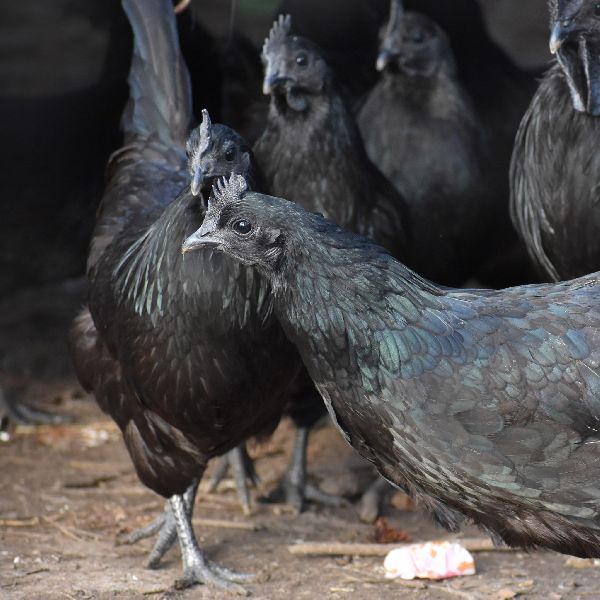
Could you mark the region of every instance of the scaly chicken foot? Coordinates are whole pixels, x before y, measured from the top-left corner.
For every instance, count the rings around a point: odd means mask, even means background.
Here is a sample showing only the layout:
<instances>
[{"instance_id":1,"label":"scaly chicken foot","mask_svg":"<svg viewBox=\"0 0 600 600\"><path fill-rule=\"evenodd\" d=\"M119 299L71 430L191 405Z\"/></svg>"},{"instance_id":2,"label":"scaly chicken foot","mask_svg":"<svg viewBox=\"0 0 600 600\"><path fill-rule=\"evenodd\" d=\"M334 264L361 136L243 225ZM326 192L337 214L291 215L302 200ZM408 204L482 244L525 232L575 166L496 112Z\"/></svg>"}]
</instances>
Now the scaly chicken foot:
<instances>
[{"instance_id":1,"label":"scaly chicken foot","mask_svg":"<svg viewBox=\"0 0 600 600\"><path fill-rule=\"evenodd\" d=\"M346 499L336 496L327 494L311 484L307 482L306 456L310 427L298 427L297 433L290 461L285 473L278 485L263 501L268 502L283 502L291 506L298 512L303 512L307 500L326 506L338 507L348 504Z\"/></svg>"},{"instance_id":2,"label":"scaly chicken foot","mask_svg":"<svg viewBox=\"0 0 600 600\"><path fill-rule=\"evenodd\" d=\"M153 536L158 533L157 539L149 555L147 563L147 567L151 569L157 569L162 559L167 552L173 545L177 539L177 528L170 501L167 501L163 513L148 525L134 531L126 536L119 539L119 544L134 544L142 540ZM182 496L185 507L189 518L191 522L197 489L199 481L194 481Z\"/></svg>"},{"instance_id":3,"label":"scaly chicken foot","mask_svg":"<svg viewBox=\"0 0 600 600\"><path fill-rule=\"evenodd\" d=\"M195 537L191 523L191 516L188 512L186 503L182 495L175 495L169 499L171 511L176 527L184 568L183 576L175 582L175 587L180 590L199 583L215 586L239 595L248 595L248 591L238 583L254 581L255 575L238 573L219 566L206 558Z\"/></svg>"}]
</instances>

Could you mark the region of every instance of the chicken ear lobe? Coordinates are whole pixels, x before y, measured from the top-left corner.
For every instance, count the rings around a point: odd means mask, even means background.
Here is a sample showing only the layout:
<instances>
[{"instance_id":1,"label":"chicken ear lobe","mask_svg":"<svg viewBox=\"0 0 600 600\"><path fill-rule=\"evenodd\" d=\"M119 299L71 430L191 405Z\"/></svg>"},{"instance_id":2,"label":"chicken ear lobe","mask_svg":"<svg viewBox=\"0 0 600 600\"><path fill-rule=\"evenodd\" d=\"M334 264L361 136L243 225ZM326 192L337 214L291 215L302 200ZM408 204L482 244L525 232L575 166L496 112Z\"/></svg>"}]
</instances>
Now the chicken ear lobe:
<instances>
[{"instance_id":1,"label":"chicken ear lobe","mask_svg":"<svg viewBox=\"0 0 600 600\"><path fill-rule=\"evenodd\" d=\"M587 90L586 105L586 112L595 117L600 116L600 41L595 41L583 40L581 43L581 50L583 69L585 76Z\"/></svg>"}]
</instances>

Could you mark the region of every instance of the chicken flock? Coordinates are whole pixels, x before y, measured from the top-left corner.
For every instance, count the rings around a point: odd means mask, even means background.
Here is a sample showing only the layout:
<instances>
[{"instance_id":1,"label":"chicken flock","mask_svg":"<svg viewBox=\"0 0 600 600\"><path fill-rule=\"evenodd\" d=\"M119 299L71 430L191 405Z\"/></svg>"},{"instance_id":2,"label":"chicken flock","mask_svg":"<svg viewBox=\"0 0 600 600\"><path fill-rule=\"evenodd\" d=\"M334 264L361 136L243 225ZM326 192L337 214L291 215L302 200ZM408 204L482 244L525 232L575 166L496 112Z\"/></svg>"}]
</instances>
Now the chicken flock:
<instances>
[{"instance_id":1,"label":"chicken flock","mask_svg":"<svg viewBox=\"0 0 600 600\"><path fill-rule=\"evenodd\" d=\"M260 53L240 34L233 35L220 57L220 124L200 102L203 80L194 73L195 28L181 15L176 19L172 0L121 0L134 35L123 146L111 157L86 266L90 294L69 335L78 379L117 424L141 482L168 501L163 514L128 540L157 535L148 563L153 568L178 540L183 564L181 587L205 582L240 594L251 577L213 563L200 547L191 524L197 487L210 459L221 457L216 480L232 466L242 504L248 509L247 483L256 476L244 442L269 435L286 413L298 428L293 455L275 493L300 511L307 500L341 503L307 483L306 454L311 428L327 413L345 438L388 482L414 496L444 526L455 531L470 519L501 544L545 548L585 557L600 557L600 379L600 279L593 272L600 268L600 212L596 178L600 171L594 143L600 112L600 4L586 0L550 0L552 65L540 81L514 65L486 34L477 1L393 0L340 2L283 0ZM344 17L327 22L329 11Z\"/></svg>"}]
</instances>

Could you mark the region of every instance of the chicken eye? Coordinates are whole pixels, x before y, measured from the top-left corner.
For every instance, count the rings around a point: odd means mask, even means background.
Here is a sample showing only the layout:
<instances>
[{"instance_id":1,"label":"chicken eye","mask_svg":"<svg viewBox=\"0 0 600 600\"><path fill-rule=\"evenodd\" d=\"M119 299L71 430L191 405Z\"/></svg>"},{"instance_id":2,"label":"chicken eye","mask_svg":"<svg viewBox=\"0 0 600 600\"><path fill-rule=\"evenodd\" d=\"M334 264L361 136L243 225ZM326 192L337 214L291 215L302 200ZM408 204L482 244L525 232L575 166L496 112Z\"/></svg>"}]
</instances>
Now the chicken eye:
<instances>
[{"instance_id":1,"label":"chicken eye","mask_svg":"<svg viewBox=\"0 0 600 600\"><path fill-rule=\"evenodd\" d=\"M247 219L241 219L234 222L232 226L233 230L238 234L245 235L249 234L252 229L252 224Z\"/></svg>"},{"instance_id":2,"label":"chicken eye","mask_svg":"<svg viewBox=\"0 0 600 600\"><path fill-rule=\"evenodd\" d=\"M424 34L421 30L417 30L412 33L411 37L411 41L416 44L420 44L424 42L425 38Z\"/></svg>"},{"instance_id":3,"label":"chicken eye","mask_svg":"<svg viewBox=\"0 0 600 600\"><path fill-rule=\"evenodd\" d=\"M308 62L308 58L306 54L305 53L301 53L296 56L296 64L302 67L303 67L307 66Z\"/></svg>"},{"instance_id":4,"label":"chicken eye","mask_svg":"<svg viewBox=\"0 0 600 600\"><path fill-rule=\"evenodd\" d=\"M235 150L232 148L228 148L225 153L225 160L229 162L231 162L234 160L235 156Z\"/></svg>"}]
</instances>

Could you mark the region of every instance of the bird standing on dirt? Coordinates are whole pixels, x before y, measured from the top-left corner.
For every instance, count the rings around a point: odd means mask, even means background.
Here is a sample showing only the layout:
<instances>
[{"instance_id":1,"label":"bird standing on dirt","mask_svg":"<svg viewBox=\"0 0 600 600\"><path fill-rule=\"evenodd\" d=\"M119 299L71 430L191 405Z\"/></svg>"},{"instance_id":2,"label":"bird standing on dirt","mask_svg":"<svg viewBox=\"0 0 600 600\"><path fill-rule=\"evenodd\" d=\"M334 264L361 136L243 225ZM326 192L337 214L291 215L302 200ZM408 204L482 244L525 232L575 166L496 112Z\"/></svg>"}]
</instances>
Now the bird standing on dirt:
<instances>
[{"instance_id":1,"label":"bird standing on dirt","mask_svg":"<svg viewBox=\"0 0 600 600\"><path fill-rule=\"evenodd\" d=\"M598 187L600 183L600 157L597 151L600 128L600 4L578 0L559 2L552 0L550 4L552 28L550 48L557 58L543 79L522 122L515 144L511 169L511 209L513 221L525 242L532 258L546 276L554 280L576 277L600 269L600 213L598 205Z\"/></svg>"},{"instance_id":2,"label":"bird standing on dirt","mask_svg":"<svg viewBox=\"0 0 600 600\"><path fill-rule=\"evenodd\" d=\"M469 96L458 80L457 69L448 38L438 25L426 16L412 12L405 13L399 0L392 0L390 18L384 31L376 66L383 76L370 94L360 113L359 123L368 154L406 199L409 207L412 237L418 248L413 248L414 261L410 265L428 278L444 285L461 285L470 277L474 277L477 269L491 251L492 224L497 227L498 217L495 205L505 206L496 196L493 186L485 187L485 168L490 162L484 142L483 129Z\"/></svg>"},{"instance_id":3,"label":"bird standing on dirt","mask_svg":"<svg viewBox=\"0 0 600 600\"><path fill-rule=\"evenodd\" d=\"M406 206L402 197L369 159L364 148L356 122L336 87L333 73L313 43L291 34L291 18L282 15L275 23L263 47L263 60L265 64L264 92L271 96L268 121L264 132L254 146L254 153L270 193L291 198L311 210L321 212L336 222L373 238L397 255L407 255ZM303 381L301 376L290 409L292 418L299 430L290 465L280 485L280 496L298 509L302 508L305 495L321 503L331 503L335 500L306 485L305 467L308 432L325 413L322 401L310 381Z\"/></svg>"},{"instance_id":4,"label":"bird standing on dirt","mask_svg":"<svg viewBox=\"0 0 600 600\"><path fill-rule=\"evenodd\" d=\"M242 177L217 185L202 227L183 243L183 252L211 248L258 269L271 282L275 312L291 341L296 345L337 426L356 450L375 464L384 477L420 498L442 524L453 529L467 516L502 541L512 546L541 547L583 557L600 557L600 354L600 278L595 274L564 283L478 291L441 288L417 275L369 240L346 231L320 216L284 200L248 192Z\"/></svg>"},{"instance_id":5,"label":"bird standing on dirt","mask_svg":"<svg viewBox=\"0 0 600 600\"><path fill-rule=\"evenodd\" d=\"M109 182L100 209L88 263L89 313L82 313L72 333L76 366L83 386L94 391L99 404L118 424L141 482L169 500L170 512L165 519L149 563L154 568L175 539L179 539L184 567L182 587L197 583L213 584L240 593L245 591L237 583L248 578L217 566L203 555L190 524L196 488L209 459L228 451L247 438L274 430L286 402L286 391L298 368L297 354L272 316L268 289L255 272L211 251L183 258L180 251L181 241L203 222L205 206L201 192L204 174L197 173L196 160L213 140L193 134L185 157L185 143L191 117L188 75L178 48L171 0L126 0L122 2L136 36L130 78L131 99L124 116L125 144L110 164Z\"/></svg>"}]
</instances>

